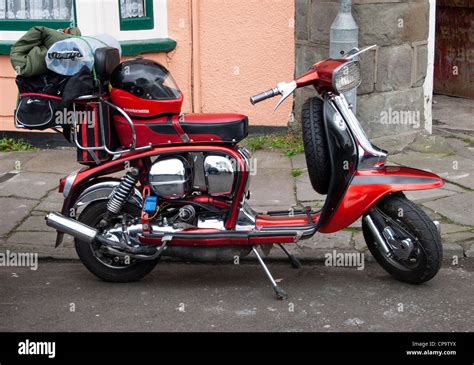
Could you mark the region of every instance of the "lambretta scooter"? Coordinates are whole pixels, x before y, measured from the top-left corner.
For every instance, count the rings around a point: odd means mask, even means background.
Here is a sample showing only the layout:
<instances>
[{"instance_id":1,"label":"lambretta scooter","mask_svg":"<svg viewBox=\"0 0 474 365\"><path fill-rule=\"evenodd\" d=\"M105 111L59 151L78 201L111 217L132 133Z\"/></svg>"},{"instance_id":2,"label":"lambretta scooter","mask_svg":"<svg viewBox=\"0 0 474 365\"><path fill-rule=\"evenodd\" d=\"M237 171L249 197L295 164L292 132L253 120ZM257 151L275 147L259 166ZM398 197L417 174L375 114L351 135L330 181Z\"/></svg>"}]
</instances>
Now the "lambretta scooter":
<instances>
[{"instance_id":1,"label":"lambretta scooter","mask_svg":"<svg viewBox=\"0 0 474 365\"><path fill-rule=\"evenodd\" d=\"M307 207L259 214L248 205L251 155L237 144L247 136L248 118L238 114L181 114L183 97L168 71L162 66L150 60L136 59L121 63L117 51L111 47L96 50L95 68L99 83L98 94L80 97L76 103L96 107L98 117L92 138L80 121L74 121L74 140L82 157L92 156L90 165L61 179L59 191L65 196L62 212L47 214L47 225L58 230L57 247L62 241L64 233L74 236L76 250L83 264L96 276L108 282L127 282L139 280L151 271L163 255L190 260L228 260L254 253L280 300L288 295L277 285L258 250L259 246L277 245L287 254L294 267L300 267L299 261L286 250L285 246L311 237L316 233L327 234L343 230L361 217L364 237L370 251L380 265L398 280L416 284L425 282L436 276L442 261L442 248L438 226L422 210L403 195L403 191L425 190L441 187L444 181L435 174L405 167L386 167L387 152L373 145L367 137L343 94L359 86L361 75L357 56L364 51L352 50L341 59L327 59L315 64L309 71L292 82L281 83L275 88L251 98L252 105L281 94L277 107L297 89L306 86L313 86L319 95L306 101L302 114L303 138L308 169L312 185L317 192L327 196L323 208L317 211ZM111 147L110 136L118 138L119 148ZM122 179L115 177L123 171Z\"/></svg>"}]
</instances>

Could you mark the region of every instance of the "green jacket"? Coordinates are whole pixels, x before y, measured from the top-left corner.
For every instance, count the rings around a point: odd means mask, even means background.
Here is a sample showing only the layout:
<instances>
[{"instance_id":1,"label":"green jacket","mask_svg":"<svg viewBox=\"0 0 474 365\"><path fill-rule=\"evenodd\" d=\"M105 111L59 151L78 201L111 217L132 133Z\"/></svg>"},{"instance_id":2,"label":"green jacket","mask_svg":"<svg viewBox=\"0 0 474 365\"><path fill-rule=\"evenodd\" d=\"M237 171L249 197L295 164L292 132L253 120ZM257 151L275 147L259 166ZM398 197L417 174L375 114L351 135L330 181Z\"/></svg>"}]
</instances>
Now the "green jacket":
<instances>
[{"instance_id":1,"label":"green jacket","mask_svg":"<svg viewBox=\"0 0 474 365\"><path fill-rule=\"evenodd\" d=\"M45 73L48 71L45 60L46 55L48 50L55 42L63 40L71 36L80 36L81 34L78 28L69 28L69 34L66 34L60 31L41 26L34 26L12 46L10 56L11 63L17 74L25 77L29 77Z\"/></svg>"}]
</instances>

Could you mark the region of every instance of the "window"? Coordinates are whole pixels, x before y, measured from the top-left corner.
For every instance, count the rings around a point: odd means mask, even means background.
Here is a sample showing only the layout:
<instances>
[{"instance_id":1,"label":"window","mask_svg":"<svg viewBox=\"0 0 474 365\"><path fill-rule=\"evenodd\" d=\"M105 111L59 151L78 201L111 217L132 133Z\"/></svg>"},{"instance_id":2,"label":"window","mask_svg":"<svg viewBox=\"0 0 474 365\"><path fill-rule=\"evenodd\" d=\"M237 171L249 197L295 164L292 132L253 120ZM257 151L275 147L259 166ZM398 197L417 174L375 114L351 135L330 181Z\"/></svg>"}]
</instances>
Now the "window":
<instances>
[{"instance_id":1,"label":"window","mask_svg":"<svg viewBox=\"0 0 474 365\"><path fill-rule=\"evenodd\" d=\"M145 30L154 28L153 7L153 0L119 0L120 22L120 30Z\"/></svg>"},{"instance_id":2,"label":"window","mask_svg":"<svg viewBox=\"0 0 474 365\"><path fill-rule=\"evenodd\" d=\"M14 30L16 31L27 30L34 26L47 26L55 29L66 28L75 25L75 7L74 0L0 0L0 30Z\"/></svg>"}]
</instances>

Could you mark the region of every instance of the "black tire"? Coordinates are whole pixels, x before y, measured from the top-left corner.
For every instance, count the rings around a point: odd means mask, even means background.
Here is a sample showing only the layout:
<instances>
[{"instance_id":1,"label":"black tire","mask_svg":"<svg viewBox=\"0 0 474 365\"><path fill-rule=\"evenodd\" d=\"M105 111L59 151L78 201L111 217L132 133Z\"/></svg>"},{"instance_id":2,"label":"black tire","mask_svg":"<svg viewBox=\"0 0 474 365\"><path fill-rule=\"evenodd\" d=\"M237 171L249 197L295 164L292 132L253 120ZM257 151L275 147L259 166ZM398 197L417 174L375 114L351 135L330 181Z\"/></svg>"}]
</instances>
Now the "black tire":
<instances>
[{"instance_id":1,"label":"black tire","mask_svg":"<svg viewBox=\"0 0 474 365\"><path fill-rule=\"evenodd\" d=\"M324 101L317 97L307 99L302 108L302 125L303 139L308 172L313 189L319 193L324 195L328 193L331 171L324 120Z\"/></svg>"},{"instance_id":2,"label":"black tire","mask_svg":"<svg viewBox=\"0 0 474 365\"><path fill-rule=\"evenodd\" d=\"M94 254L93 247L98 243L89 244L85 242L75 239L75 249L81 261L91 273L106 282L122 283L138 281L153 270L159 259L152 261L130 261L130 265L121 267L113 268L107 265ZM92 227L96 227L106 211L107 201L92 203L83 210L78 219L81 222ZM131 204L127 203L124 207L122 212L134 216L139 216L141 212L139 208Z\"/></svg>"},{"instance_id":3,"label":"black tire","mask_svg":"<svg viewBox=\"0 0 474 365\"><path fill-rule=\"evenodd\" d=\"M441 237L434 223L421 208L409 200L401 192L387 197L376 205L381 211L394 220L413 236L417 239L416 245L420 247L418 253L420 256L416 267L410 268L409 267L401 268L397 262L393 259L386 256L376 245L372 233L364 221L362 226L364 237L368 247L377 262L390 274L396 279L400 281L412 284L420 284L431 280L437 273L441 267L443 254L442 249ZM403 212L400 217L400 212Z\"/></svg>"}]
</instances>

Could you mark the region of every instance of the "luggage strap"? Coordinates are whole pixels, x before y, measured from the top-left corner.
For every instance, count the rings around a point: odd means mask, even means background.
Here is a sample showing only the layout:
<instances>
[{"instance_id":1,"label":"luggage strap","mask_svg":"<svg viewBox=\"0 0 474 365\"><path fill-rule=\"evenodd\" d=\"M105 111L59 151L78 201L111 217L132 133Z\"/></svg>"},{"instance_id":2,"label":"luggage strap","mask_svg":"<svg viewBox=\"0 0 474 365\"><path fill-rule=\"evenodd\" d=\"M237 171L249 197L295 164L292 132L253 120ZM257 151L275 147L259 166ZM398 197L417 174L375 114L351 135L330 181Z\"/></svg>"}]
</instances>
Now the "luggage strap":
<instances>
[{"instance_id":1,"label":"luggage strap","mask_svg":"<svg viewBox=\"0 0 474 365\"><path fill-rule=\"evenodd\" d=\"M189 136L185 133L183 129L182 130L181 122L184 121L184 114L180 114L178 118L177 119L173 119L172 117L172 122L173 126L177 133L180 137L183 143L188 143L191 141L190 140Z\"/></svg>"},{"instance_id":2,"label":"luggage strap","mask_svg":"<svg viewBox=\"0 0 474 365\"><path fill-rule=\"evenodd\" d=\"M57 100L63 100L61 97L47 94L39 93L22 93L21 92L20 97L30 97L34 96L47 98Z\"/></svg>"}]
</instances>

